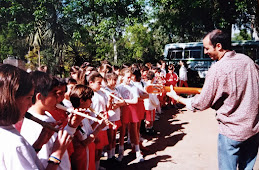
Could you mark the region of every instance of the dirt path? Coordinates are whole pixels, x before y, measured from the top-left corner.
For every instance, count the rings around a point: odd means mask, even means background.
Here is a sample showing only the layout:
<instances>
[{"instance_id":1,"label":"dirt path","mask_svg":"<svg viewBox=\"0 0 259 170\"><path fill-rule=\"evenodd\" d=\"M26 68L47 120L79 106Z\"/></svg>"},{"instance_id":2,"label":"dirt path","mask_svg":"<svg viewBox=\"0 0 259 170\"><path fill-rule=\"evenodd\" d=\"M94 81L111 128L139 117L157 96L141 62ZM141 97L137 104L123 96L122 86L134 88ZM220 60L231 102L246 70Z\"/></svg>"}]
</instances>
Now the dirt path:
<instances>
[{"instance_id":1,"label":"dirt path","mask_svg":"<svg viewBox=\"0 0 259 170\"><path fill-rule=\"evenodd\" d=\"M121 164L114 164L116 163L108 164L105 160L101 163L108 168L106 169L130 169L128 170L136 169L147 170L151 169L156 170L191 170L218 170L217 161L217 136L218 134L217 123L215 119L215 111L211 109L204 111L194 113L183 108L182 111L178 112L174 109L167 110L161 115L160 120L155 122L155 129L161 133L152 137L144 135L143 137L148 140L143 143L150 151L144 151L145 161L141 163L134 162L135 154L131 154L129 148L125 152L126 155ZM254 170L259 170L259 158L257 161ZM130 147L126 145L126 149Z\"/></svg>"}]
</instances>

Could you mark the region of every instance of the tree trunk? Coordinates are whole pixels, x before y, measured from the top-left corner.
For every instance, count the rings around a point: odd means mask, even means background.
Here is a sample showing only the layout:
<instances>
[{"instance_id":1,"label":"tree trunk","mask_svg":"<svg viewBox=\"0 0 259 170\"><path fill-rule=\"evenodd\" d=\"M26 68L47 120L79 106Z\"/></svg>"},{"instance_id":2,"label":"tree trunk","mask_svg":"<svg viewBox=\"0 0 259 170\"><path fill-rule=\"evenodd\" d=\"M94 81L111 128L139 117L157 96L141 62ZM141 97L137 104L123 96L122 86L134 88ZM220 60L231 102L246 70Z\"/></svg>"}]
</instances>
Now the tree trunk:
<instances>
[{"instance_id":1,"label":"tree trunk","mask_svg":"<svg viewBox=\"0 0 259 170\"><path fill-rule=\"evenodd\" d=\"M114 57L114 63L117 64L118 57L117 54L117 46L116 41L114 33L112 39L113 37L113 43Z\"/></svg>"},{"instance_id":2,"label":"tree trunk","mask_svg":"<svg viewBox=\"0 0 259 170\"><path fill-rule=\"evenodd\" d=\"M38 64L39 66L38 67L42 66L41 65L40 53L40 49L38 49Z\"/></svg>"}]
</instances>

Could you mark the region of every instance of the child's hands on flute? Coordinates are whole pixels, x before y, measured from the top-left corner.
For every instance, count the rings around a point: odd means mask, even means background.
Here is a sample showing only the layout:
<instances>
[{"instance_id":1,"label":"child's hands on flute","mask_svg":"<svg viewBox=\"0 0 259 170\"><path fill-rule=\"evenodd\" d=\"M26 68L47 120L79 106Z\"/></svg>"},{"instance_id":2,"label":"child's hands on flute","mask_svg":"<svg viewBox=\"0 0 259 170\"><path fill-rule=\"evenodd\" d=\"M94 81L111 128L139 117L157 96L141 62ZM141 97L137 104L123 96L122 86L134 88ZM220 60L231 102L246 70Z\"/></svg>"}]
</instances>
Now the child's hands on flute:
<instances>
[{"instance_id":1,"label":"child's hands on flute","mask_svg":"<svg viewBox=\"0 0 259 170\"><path fill-rule=\"evenodd\" d=\"M51 136L56 132L50 129L51 128L45 127L43 125L43 128L37 140L34 142L33 147L37 153L38 152L39 152L43 145L47 143L51 137ZM55 125L57 129L59 129L62 123L61 121L57 121L55 122L48 122L51 126L55 127Z\"/></svg>"},{"instance_id":2,"label":"child's hands on flute","mask_svg":"<svg viewBox=\"0 0 259 170\"><path fill-rule=\"evenodd\" d=\"M72 113L68 115L68 125L71 127L76 128L80 125L81 121L85 118L83 117L78 115L73 113ZM78 109L74 109L77 111L78 111ZM88 113L84 111L83 113Z\"/></svg>"}]
</instances>

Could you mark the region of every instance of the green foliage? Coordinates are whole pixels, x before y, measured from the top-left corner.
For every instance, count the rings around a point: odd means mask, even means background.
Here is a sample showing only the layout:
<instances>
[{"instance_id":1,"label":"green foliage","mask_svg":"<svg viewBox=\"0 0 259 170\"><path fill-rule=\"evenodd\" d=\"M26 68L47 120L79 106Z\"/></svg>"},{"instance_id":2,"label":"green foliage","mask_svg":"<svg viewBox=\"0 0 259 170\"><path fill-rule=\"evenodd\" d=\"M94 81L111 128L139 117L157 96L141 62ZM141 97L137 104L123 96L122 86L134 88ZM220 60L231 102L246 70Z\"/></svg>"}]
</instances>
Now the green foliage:
<instances>
[{"instance_id":1,"label":"green foliage","mask_svg":"<svg viewBox=\"0 0 259 170\"><path fill-rule=\"evenodd\" d=\"M140 61L144 62L148 60L152 54L153 53L152 48L153 44L152 43L152 35L150 31L148 31L148 28L140 24L135 24L135 25L127 27L126 32L124 37L126 44L126 46L125 46L129 51L128 56L136 61Z\"/></svg>"},{"instance_id":2,"label":"green foliage","mask_svg":"<svg viewBox=\"0 0 259 170\"><path fill-rule=\"evenodd\" d=\"M40 48L41 59L41 63L47 65L50 69L51 73L61 73L63 66L66 72L73 65L80 65L87 60L95 64L104 59L116 64L114 60L116 53L118 56L117 65L133 62L152 62L161 58L165 44L173 42L181 42L200 41L205 33L215 28L227 29L229 32L232 24L236 24L238 27L246 29L250 27L252 20L257 21L254 25L258 27L258 2L255 0L216 0L212 1L206 0L154 0L150 1L144 0L55 0L25 0L21 1L15 0L0 0L0 59L1 61L9 55L13 55L22 59L27 58L35 69L38 66L37 55L32 49ZM242 30L236 39L245 39L250 38L247 33ZM33 51L28 53L29 48Z\"/></svg>"},{"instance_id":3,"label":"green foliage","mask_svg":"<svg viewBox=\"0 0 259 170\"><path fill-rule=\"evenodd\" d=\"M240 30L240 32L235 34L234 35L233 40L235 41L250 40L252 39L250 34L248 34L247 29L244 29Z\"/></svg>"},{"instance_id":4,"label":"green foliage","mask_svg":"<svg viewBox=\"0 0 259 170\"><path fill-rule=\"evenodd\" d=\"M156 28L162 26L165 32L170 38L169 42L182 42L199 41L205 33L216 28L227 30L230 34L231 32L232 24L238 24L239 27L244 26L248 27L251 23L251 19L254 14L255 16L255 7L259 5L256 0L216 0L212 1L204 0L156 0L149 4L151 4L155 10L155 16L157 20L154 27Z\"/></svg>"}]
</instances>

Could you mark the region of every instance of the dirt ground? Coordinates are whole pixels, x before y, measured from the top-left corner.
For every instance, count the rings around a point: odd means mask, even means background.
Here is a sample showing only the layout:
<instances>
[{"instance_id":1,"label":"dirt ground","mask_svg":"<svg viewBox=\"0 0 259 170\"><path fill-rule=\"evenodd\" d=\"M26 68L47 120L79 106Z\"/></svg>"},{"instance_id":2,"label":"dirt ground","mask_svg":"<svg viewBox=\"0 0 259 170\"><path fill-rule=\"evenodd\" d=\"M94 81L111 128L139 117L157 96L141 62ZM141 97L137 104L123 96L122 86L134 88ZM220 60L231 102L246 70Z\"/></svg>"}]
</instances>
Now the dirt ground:
<instances>
[{"instance_id":1,"label":"dirt ground","mask_svg":"<svg viewBox=\"0 0 259 170\"><path fill-rule=\"evenodd\" d=\"M139 163L135 162L135 154L130 153L131 150L129 145L125 144L126 151L125 152L125 156L123 160L120 164L113 162L111 163L106 161L106 158L102 157L101 165L107 169L130 170L134 169L135 170L141 169L142 170L164 170L168 169L179 170L218 170L217 159L217 143L218 127L215 118L215 110L210 109L200 112L195 112L188 111L184 108L179 111L175 109L164 110L164 113L160 116L160 120L155 122L155 128L160 134L153 136L142 135L146 140L142 143L149 150L143 151L146 161ZM254 170L259 170L259 158L258 158L255 165Z\"/></svg>"}]
</instances>

